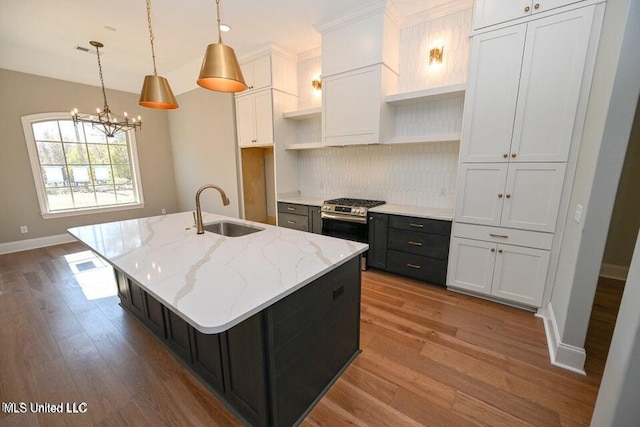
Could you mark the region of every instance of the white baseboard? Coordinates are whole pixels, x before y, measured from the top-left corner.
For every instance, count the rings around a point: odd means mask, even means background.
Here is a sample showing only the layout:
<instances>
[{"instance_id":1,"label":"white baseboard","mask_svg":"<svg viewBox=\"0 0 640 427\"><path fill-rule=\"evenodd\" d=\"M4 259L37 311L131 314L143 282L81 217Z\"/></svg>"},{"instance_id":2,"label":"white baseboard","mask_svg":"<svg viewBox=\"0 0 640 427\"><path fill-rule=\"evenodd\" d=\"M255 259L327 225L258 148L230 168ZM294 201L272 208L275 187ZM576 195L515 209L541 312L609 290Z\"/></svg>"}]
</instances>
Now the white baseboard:
<instances>
[{"instance_id":1,"label":"white baseboard","mask_svg":"<svg viewBox=\"0 0 640 427\"><path fill-rule=\"evenodd\" d=\"M5 254L22 251L34 249L60 244L73 242L77 240L70 234L60 234L62 235L57 235L38 238L22 240L13 242L0 243L0 255Z\"/></svg>"},{"instance_id":2,"label":"white baseboard","mask_svg":"<svg viewBox=\"0 0 640 427\"><path fill-rule=\"evenodd\" d=\"M551 364L555 366L581 374L586 375L584 368L584 364L586 360L586 353L584 349L561 342L560 335L551 302L546 307L542 307L535 316L543 318Z\"/></svg>"},{"instance_id":3,"label":"white baseboard","mask_svg":"<svg viewBox=\"0 0 640 427\"><path fill-rule=\"evenodd\" d=\"M626 281L629 271L629 267L612 264L603 263L601 266L600 276Z\"/></svg>"}]
</instances>

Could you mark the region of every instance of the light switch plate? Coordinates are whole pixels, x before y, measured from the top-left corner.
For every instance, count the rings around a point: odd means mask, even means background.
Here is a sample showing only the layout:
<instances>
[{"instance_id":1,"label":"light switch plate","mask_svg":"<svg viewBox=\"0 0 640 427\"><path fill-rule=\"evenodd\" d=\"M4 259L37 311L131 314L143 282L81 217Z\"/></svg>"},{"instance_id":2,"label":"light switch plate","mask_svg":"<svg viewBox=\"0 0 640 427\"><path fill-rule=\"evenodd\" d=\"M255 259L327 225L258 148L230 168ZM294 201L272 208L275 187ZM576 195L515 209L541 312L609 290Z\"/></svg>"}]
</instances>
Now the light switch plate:
<instances>
[{"instance_id":1,"label":"light switch plate","mask_svg":"<svg viewBox=\"0 0 640 427\"><path fill-rule=\"evenodd\" d=\"M579 204L577 204L576 207L574 217L575 222L579 224L581 220L582 210L583 210L583 206Z\"/></svg>"}]
</instances>

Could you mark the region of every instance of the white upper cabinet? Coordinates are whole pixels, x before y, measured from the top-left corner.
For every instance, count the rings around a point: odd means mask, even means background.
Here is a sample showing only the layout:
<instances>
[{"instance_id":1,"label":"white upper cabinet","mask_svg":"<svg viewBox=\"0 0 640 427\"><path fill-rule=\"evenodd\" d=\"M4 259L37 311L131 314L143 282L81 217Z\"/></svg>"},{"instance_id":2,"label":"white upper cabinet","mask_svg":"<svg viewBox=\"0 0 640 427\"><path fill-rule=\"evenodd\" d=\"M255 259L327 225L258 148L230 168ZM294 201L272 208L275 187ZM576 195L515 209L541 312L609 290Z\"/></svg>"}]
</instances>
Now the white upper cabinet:
<instances>
[{"instance_id":1,"label":"white upper cabinet","mask_svg":"<svg viewBox=\"0 0 640 427\"><path fill-rule=\"evenodd\" d=\"M274 143L273 134L273 115L271 90L264 90L262 91L250 94L240 97L236 97L236 113L238 144L240 147L261 146L270 145Z\"/></svg>"},{"instance_id":2,"label":"white upper cabinet","mask_svg":"<svg viewBox=\"0 0 640 427\"><path fill-rule=\"evenodd\" d=\"M553 161L566 162L571 142L589 42L589 35L593 17L593 8L584 8L530 22L527 26L527 36L524 52L511 152L511 160L524 162Z\"/></svg>"},{"instance_id":3,"label":"white upper cabinet","mask_svg":"<svg viewBox=\"0 0 640 427\"><path fill-rule=\"evenodd\" d=\"M522 24L477 35L473 38L470 73L463 124L461 150L461 162L566 162L573 133L589 40L589 34L593 18L593 8L582 8Z\"/></svg>"},{"instance_id":4,"label":"white upper cabinet","mask_svg":"<svg viewBox=\"0 0 640 427\"><path fill-rule=\"evenodd\" d=\"M525 43L526 26L522 25L475 36L472 41L468 87L466 94L462 130L462 136L460 162L508 162L517 100L523 51Z\"/></svg>"},{"instance_id":5,"label":"white upper cabinet","mask_svg":"<svg viewBox=\"0 0 640 427\"><path fill-rule=\"evenodd\" d=\"M249 90L256 90L267 87L271 85L271 58L269 55L265 55L242 64L241 67L244 78Z\"/></svg>"},{"instance_id":6,"label":"white upper cabinet","mask_svg":"<svg viewBox=\"0 0 640 427\"><path fill-rule=\"evenodd\" d=\"M528 16L532 14L538 13L581 1L582 0L475 0L474 4L473 27L474 30L496 24Z\"/></svg>"}]
</instances>

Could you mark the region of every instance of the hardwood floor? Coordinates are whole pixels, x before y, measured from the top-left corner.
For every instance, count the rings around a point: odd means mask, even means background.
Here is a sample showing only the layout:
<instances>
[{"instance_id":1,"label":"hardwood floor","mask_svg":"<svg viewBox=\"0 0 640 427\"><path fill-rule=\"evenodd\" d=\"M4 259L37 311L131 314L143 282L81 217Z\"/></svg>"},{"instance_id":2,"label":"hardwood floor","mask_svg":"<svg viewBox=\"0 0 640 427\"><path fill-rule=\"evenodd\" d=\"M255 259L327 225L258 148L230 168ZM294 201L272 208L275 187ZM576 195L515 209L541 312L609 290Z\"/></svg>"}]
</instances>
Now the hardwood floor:
<instances>
[{"instance_id":1,"label":"hardwood floor","mask_svg":"<svg viewBox=\"0 0 640 427\"><path fill-rule=\"evenodd\" d=\"M580 426L589 424L598 389L615 318L603 313L615 302L617 287L608 285L597 298L587 345L587 377L550 366L542 321L527 312L454 293L397 276L375 271L363 272L361 354L302 423L309 426L376 425L415 425L438 426L492 425ZM87 402L86 414L0 414L0 425L157 425L240 425L236 418L138 322L120 308L108 267L80 245L73 243L0 256L0 402Z\"/></svg>"}]
</instances>

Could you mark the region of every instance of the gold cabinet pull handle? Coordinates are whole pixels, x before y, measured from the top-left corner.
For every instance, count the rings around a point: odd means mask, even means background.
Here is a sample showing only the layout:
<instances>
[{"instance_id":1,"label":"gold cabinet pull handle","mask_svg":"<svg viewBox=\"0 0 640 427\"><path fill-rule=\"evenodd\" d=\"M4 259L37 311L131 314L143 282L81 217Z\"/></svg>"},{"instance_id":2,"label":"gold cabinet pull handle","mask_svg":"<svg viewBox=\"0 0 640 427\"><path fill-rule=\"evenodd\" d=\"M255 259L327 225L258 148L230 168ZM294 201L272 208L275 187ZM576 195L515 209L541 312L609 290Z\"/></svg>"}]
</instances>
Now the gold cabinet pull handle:
<instances>
[{"instance_id":1,"label":"gold cabinet pull handle","mask_svg":"<svg viewBox=\"0 0 640 427\"><path fill-rule=\"evenodd\" d=\"M525 12L529 12L530 11L530 7L528 6L526 6L524 10Z\"/></svg>"},{"instance_id":2,"label":"gold cabinet pull handle","mask_svg":"<svg viewBox=\"0 0 640 427\"><path fill-rule=\"evenodd\" d=\"M412 227L421 228L422 228L425 226L421 224L410 223L409 225Z\"/></svg>"},{"instance_id":3,"label":"gold cabinet pull handle","mask_svg":"<svg viewBox=\"0 0 640 427\"><path fill-rule=\"evenodd\" d=\"M502 193L498 193L498 198L502 198L503 196L503 194Z\"/></svg>"},{"instance_id":4,"label":"gold cabinet pull handle","mask_svg":"<svg viewBox=\"0 0 640 427\"><path fill-rule=\"evenodd\" d=\"M506 194L506 198L511 198L511 194Z\"/></svg>"},{"instance_id":5,"label":"gold cabinet pull handle","mask_svg":"<svg viewBox=\"0 0 640 427\"><path fill-rule=\"evenodd\" d=\"M490 250L491 252L495 252L495 248L491 248Z\"/></svg>"},{"instance_id":6,"label":"gold cabinet pull handle","mask_svg":"<svg viewBox=\"0 0 640 427\"><path fill-rule=\"evenodd\" d=\"M422 246L423 244L421 242L409 241L408 240L408 244L414 246Z\"/></svg>"},{"instance_id":7,"label":"gold cabinet pull handle","mask_svg":"<svg viewBox=\"0 0 640 427\"><path fill-rule=\"evenodd\" d=\"M541 4L537 3L534 5L534 9L537 9L535 10L539 9L540 5Z\"/></svg>"},{"instance_id":8,"label":"gold cabinet pull handle","mask_svg":"<svg viewBox=\"0 0 640 427\"><path fill-rule=\"evenodd\" d=\"M287 223L292 224L296 224L296 221L288 220L287 219Z\"/></svg>"},{"instance_id":9,"label":"gold cabinet pull handle","mask_svg":"<svg viewBox=\"0 0 640 427\"><path fill-rule=\"evenodd\" d=\"M508 238L510 236L506 235L502 235L498 234L490 233L489 236L494 237L504 238Z\"/></svg>"},{"instance_id":10,"label":"gold cabinet pull handle","mask_svg":"<svg viewBox=\"0 0 640 427\"><path fill-rule=\"evenodd\" d=\"M417 269L421 269L421 266L409 263L407 263L406 266L412 268Z\"/></svg>"},{"instance_id":11,"label":"gold cabinet pull handle","mask_svg":"<svg viewBox=\"0 0 640 427\"><path fill-rule=\"evenodd\" d=\"M288 207L286 208L290 211L294 211L297 209L292 207Z\"/></svg>"}]
</instances>

